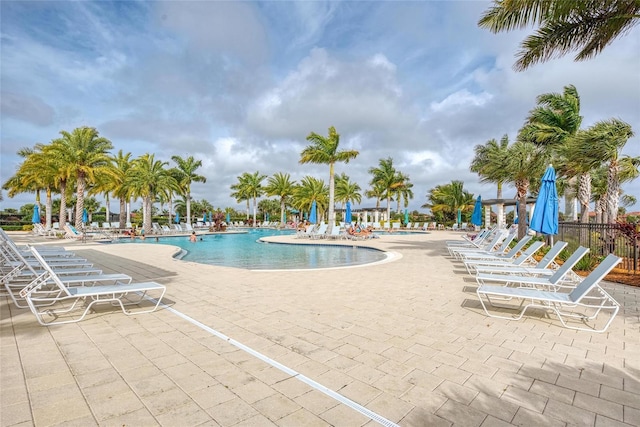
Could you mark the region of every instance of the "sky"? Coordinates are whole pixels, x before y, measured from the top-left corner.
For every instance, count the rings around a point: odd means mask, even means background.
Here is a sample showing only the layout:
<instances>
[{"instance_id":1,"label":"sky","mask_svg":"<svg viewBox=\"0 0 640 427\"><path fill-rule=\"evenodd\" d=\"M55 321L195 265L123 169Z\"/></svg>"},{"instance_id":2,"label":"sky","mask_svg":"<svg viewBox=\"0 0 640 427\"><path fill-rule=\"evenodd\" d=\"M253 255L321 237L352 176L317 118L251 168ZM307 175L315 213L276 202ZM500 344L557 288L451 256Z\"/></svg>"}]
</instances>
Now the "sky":
<instances>
[{"instance_id":1,"label":"sky","mask_svg":"<svg viewBox=\"0 0 640 427\"><path fill-rule=\"evenodd\" d=\"M1 90L0 179L3 183L14 174L21 160L16 153L18 149L48 142L79 126L94 127L118 149L135 157L149 152L173 165L171 155L193 156L204 164L198 171L208 182L192 184L192 198L209 201L217 208L233 207L243 212L245 205L230 197L230 187L243 172L269 175L283 171L299 182L306 174L328 181L328 165L298 164L310 131L326 136L331 125L340 133L340 149L356 149L361 154L347 164L337 163L336 174L345 173L362 187L363 199L360 208L375 207L375 200L363 197L372 176L367 171L389 156L397 169L410 177L414 194L408 209L423 211L430 188L462 179L466 190L485 199L497 196L495 184L483 184L469 169L476 145L507 135L513 141L540 93L562 93L564 85L574 84L581 98L582 128L613 117L625 120L640 135L640 27L635 27L590 61L574 62L572 53L516 73L512 68L521 41L532 29L496 34L477 27L478 19L492 3L484 1L337 2L99 1L0 1L0 86ZM34 194L22 194L11 199L4 193L3 207L17 207L34 201ZM639 135L628 141L622 153L640 157ZM624 191L640 199L640 179L622 186ZM503 197L515 197L515 189L507 185ZM112 200L110 210L117 210L117 202ZM640 210L640 203L628 209Z\"/></svg>"}]
</instances>

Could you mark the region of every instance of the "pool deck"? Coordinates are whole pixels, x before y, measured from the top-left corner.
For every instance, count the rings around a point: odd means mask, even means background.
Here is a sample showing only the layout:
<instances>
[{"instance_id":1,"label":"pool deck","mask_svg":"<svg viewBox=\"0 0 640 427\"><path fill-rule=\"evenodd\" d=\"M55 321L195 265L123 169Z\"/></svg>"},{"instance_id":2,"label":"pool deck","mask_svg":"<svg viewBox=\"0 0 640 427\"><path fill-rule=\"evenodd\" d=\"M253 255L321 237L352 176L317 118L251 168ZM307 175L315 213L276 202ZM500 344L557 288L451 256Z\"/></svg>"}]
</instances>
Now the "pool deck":
<instances>
[{"instance_id":1,"label":"pool deck","mask_svg":"<svg viewBox=\"0 0 640 427\"><path fill-rule=\"evenodd\" d=\"M79 323L50 327L39 326L31 312L12 307L5 297L0 303L1 362L0 366L1 426L199 426L372 426L376 425L427 426L539 426L640 426L640 288L608 283L603 286L623 307L605 334L564 329L556 317L526 316L521 322L487 318L477 300L475 281L445 254L445 239L460 239L458 232L438 231L411 235L389 235L359 243L399 254L395 260L365 267L311 271L251 271L204 265L171 258L177 249L168 245L104 244L46 240L20 234L11 234L17 243L58 243L95 263L105 271L127 273L137 281L156 281L166 285L165 306L154 313L130 316L102 307Z\"/></svg>"}]
</instances>

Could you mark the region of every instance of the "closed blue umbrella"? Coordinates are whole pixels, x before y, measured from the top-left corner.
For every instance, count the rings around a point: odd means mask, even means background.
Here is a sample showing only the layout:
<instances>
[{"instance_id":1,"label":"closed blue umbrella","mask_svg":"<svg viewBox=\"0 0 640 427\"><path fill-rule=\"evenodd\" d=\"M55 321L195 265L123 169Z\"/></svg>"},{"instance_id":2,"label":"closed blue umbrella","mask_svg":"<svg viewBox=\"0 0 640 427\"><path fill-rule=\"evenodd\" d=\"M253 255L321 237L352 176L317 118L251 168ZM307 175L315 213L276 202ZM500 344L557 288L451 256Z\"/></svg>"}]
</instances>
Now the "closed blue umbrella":
<instances>
[{"instance_id":1,"label":"closed blue umbrella","mask_svg":"<svg viewBox=\"0 0 640 427\"><path fill-rule=\"evenodd\" d=\"M268 213L266 213L266 221L270 221L270 214Z\"/></svg>"},{"instance_id":2,"label":"closed blue umbrella","mask_svg":"<svg viewBox=\"0 0 640 427\"><path fill-rule=\"evenodd\" d=\"M40 223L40 216L39 209L38 205L35 205L34 208L32 219L32 223Z\"/></svg>"},{"instance_id":3,"label":"closed blue umbrella","mask_svg":"<svg viewBox=\"0 0 640 427\"><path fill-rule=\"evenodd\" d=\"M347 201L346 205L345 218L345 223L351 223L352 221L352 216L351 205L350 201Z\"/></svg>"},{"instance_id":4,"label":"closed blue umbrella","mask_svg":"<svg viewBox=\"0 0 640 427\"><path fill-rule=\"evenodd\" d=\"M88 221L88 213L86 208L83 210L82 219L83 224L86 224Z\"/></svg>"},{"instance_id":5,"label":"closed blue umbrella","mask_svg":"<svg viewBox=\"0 0 640 427\"><path fill-rule=\"evenodd\" d=\"M179 223L180 221L180 216L178 212L176 212L174 221L175 223Z\"/></svg>"},{"instance_id":6,"label":"closed blue umbrella","mask_svg":"<svg viewBox=\"0 0 640 427\"><path fill-rule=\"evenodd\" d=\"M313 224L317 223L317 205L315 199L312 203L310 216L309 217L309 222L313 223Z\"/></svg>"},{"instance_id":7,"label":"closed blue umbrella","mask_svg":"<svg viewBox=\"0 0 640 427\"><path fill-rule=\"evenodd\" d=\"M226 216L226 221L229 225L230 221L231 223L230 218L230 213L227 213Z\"/></svg>"},{"instance_id":8,"label":"closed blue umbrella","mask_svg":"<svg viewBox=\"0 0 640 427\"><path fill-rule=\"evenodd\" d=\"M462 209L458 209L457 212L457 224L460 225L462 221Z\"/></svg>"},{"instance_id":9,"label":"closed blue umbrella","mask_svg":"<svg viewBox=\"0 0 640 427\"><path fill-rule=\"evenodd\" d=\"M404 214L404 223L407 224L408 224L409 220L408 209L405 209Z\"/></svg>"},{"instance_id":10,"label":"closed blue umbrella","mask_svg":"<svg viewBox=\"0 0 640 427\"><path fill-rule=\"evenodd\" d=\"M554 235L558 233L558 198L556 184L556 174L554 168L550 165L543 175L540 189L533 214L531 220L530 228L535 231L539 232L546 235Z\"/></svg>"},{"instance_id":11,"label":"closed blue umbrella","mask_svg":"<svg viewBox=\"0 0 640 427\"><path fill-rule=\"evenodd\" d=\"M213 216L211 210L208 215L208 222L213 223Z\"/></svg>"},{"instance_id":12,"label":"closed blue umbrella","mask_svg":"<svg viewBox=\"0 0 640 427\"><path fill-rule=\"evenodd\" d=\"M471 220L471 223L477 226L481 226L482 224L482 205L481 196L479 195L476 200Z\"/></svg>"}]
</instances>

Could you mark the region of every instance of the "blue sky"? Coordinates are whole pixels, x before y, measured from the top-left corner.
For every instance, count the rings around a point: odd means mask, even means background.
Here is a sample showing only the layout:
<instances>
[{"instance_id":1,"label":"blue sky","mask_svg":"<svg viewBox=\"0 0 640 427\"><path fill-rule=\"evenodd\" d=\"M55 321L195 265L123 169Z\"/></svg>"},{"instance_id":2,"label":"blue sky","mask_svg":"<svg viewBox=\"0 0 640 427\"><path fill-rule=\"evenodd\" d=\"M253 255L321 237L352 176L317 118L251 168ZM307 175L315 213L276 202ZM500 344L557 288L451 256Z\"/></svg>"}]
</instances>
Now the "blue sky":
<instances>
[{"instance_id":1,"label":"blue sky","mask_svg":"<svg viewBox=\"0 0 640 427\"><path fill-rule=\"evenodd\" d=\"M640 134L640 28L635 28L591 61L575 63L570 55L516 73L512 68L519 43L528 31L493 34L476 26L480 15L491 3L482 1L346 2L221 2L209 1L133 2L1 1L1 179L4 183L20 163L16 150L55 139L61 131L92 125L116 147L137 156L149 152L168 162L172 155L192 155L202 160L207 184L193 184L193 198L209 200L216 207L245 208L229 197L229 188L243 172L289 172L296 181L309 174L328 181L328 166L298 164L299 155L311 130L324 135L333 124L341 135L341 148L360 150L360 155L348 164L337 164L336 172L347 174L366 191L370 178L366 171L382 158L392 157L397 168L411 177L415 196L408 207L419 210L430 188L457 179L464 181L466 189L485 198L495 198L495 185L479 183L477 175L468 172L474 146L506 134L513 140L539 94L560 91L568 84L575 84L581 97L583 127L614 116L628 122ZM33 195L24 194L9 200L5 195L3 206L16 207L33 201ZM624 154L640 156L639 136L628 141ZM623 186L624 191L640 199L640 181ZM375 200L364 199L361 206L374 206ZM507 187L504 197L513 197L515 192Z\"/></svg>"}]
</instances>

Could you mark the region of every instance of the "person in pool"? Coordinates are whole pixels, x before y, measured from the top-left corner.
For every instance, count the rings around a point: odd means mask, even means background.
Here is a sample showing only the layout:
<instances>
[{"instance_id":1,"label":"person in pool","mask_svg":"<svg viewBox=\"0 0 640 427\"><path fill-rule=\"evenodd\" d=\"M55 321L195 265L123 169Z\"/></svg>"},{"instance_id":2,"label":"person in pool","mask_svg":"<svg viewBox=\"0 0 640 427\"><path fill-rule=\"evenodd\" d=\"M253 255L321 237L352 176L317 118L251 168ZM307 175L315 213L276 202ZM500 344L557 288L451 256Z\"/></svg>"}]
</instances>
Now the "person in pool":
<instances>
[{"instance_id":1,"label":"person in pool","mask_svg":"<svg viewBox=\"0 0 640 427\"><path fill-rule=\"evenodd\" d=\"M190 236L190 242L195 242L197 241L197 237L195 232L194 230Z\"/></svg>"}]
</instances>

